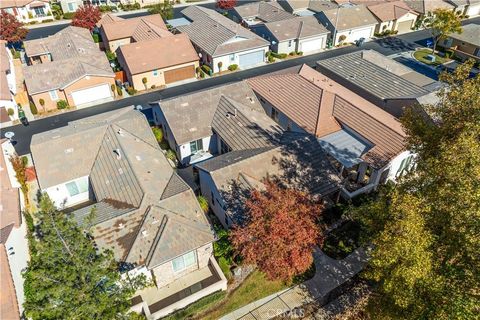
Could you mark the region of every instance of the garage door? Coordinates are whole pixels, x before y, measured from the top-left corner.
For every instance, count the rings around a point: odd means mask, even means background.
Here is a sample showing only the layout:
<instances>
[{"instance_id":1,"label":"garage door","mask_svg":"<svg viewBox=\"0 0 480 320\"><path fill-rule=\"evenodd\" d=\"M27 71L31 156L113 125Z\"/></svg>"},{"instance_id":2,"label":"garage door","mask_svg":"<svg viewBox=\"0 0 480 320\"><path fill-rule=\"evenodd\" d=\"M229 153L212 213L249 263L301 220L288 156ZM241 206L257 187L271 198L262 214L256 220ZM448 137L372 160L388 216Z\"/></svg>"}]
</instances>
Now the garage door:
<instances>
[{"instance_id":1,"label":"garage door","mask_svg":"<svg viewBox=\"0 0 480 320\"><path fill-rule=\"evenodd\" d=\"M264 62L264 50L259 50L261 51L257 51L246 54L243 54L239 55L239 64L240 68L244 68L258 64Z\"/></svg>"},{"instance_id":2,"label":"garage door","mask_svg":"<svg viewBox=\"0 0 480 320\"><path fill-rule=\"evenodd\" d=\"M308 40L301 42L301 44L299 50L300 51L304 52L304 53L312 51L319 50L323 47L323 38L321 38L317 39Z\"/></svg>"},{"instance_id":3,"label":"garage door","mask_svg":"<svg viewBox=\"0 0 480 320\"><path fill-rule=\"evenodd\" d=\"M397 26L398 33L404 33L409 32L411 31L411 27L413 24L413 20L406 20L408 21L399 22Z\"/></svg>"},{"instance_id":4,"label":"garage door","mask_svg":"<svg viewBox=\"0 0 480 320\"><path fill-rule=\"evenodd\" d=\"M367 40L371 37L371 33L372 29L371 27L369 28L360 29L356 30L352 30L352 32L349 38L349 41L354 42L352 41L358 40L363 37L364 38Z\"/></svg>"},{"instance_id":5,"label":"garage door","mask_svg":"<svg viewBox=\"0 0 480 320\"><path fill-rule=\"evenodd\" d=\"M195 75L195 70L193 65L188 66L166 71L164 72L165 82L167 84L187 79L193 78Z\"/></svg>"},{"instance_id":6,"label":"garage door","mask_svg":"<svg viewBox=\"0 0 480 320\"><path fill-rule=\"evenodd\" d=\"M109 84L103 84L101 85L85 89L72 92L72 98L74 102L75 106L77 106L88 103L108 98L111 98L112 94Z\"/></svg>"}]
</instances>

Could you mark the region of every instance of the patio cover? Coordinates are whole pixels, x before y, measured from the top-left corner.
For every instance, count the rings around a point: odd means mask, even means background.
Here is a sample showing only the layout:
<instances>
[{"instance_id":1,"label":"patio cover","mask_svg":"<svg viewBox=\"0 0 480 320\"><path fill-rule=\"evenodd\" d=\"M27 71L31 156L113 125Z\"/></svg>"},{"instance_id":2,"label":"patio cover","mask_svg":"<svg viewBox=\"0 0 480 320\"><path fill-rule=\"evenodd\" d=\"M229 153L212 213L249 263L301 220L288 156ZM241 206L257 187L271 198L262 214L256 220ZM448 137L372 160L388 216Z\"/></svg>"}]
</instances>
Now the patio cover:
<instances>
[{"instance_id":1,"label":"patio cover","mask_svg":"<svg viewBox=\"0 0 480 320\"><path fill-rule=\"evenodd\" d=\"M321 146L321 147L343 165L347 168L350 168L363 161L360 157L370 149L373 146L347 128L343 128L343 129L317 139Z\"/></svg>"}]
</instances>

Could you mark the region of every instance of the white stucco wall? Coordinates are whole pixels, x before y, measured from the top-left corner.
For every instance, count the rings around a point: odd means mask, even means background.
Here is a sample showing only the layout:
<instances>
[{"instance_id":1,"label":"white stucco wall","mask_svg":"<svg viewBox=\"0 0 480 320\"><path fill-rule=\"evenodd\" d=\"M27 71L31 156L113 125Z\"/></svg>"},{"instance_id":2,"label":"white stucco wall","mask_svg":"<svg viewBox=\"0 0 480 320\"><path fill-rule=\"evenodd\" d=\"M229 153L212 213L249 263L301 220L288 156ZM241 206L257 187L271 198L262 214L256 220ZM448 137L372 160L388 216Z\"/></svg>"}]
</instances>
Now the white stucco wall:
<instances>
[{"instance_id":1,"label":"white stucco wall","mask_svg":"<svg viewBox=\"0 0 480 320\"><path fill-rule=\"evenodd\" d=\"M66 184L73 181L81 181L86 182L89 186L88 175L80 178L68 181L58 185L47 188L43 191L47 193L52 201L54 202L57 207L68 207L88 201L92 196L90 186L86 192L80 193L74 196L70 196Z\"/></svg>"},{"instance_id":2,"label":"white stucco wall","mask_svg":"<svg viewBox=\"0 0 480 320\"><path fill-rule=\"evenodd\" d=\"M289 40L279 42L275 47L277 53L284 53L288 54L293 51L297 51L297 41L298 40L295 39L291 40L290 47L289 45Z\"/></svg>"},{"instance_id":3,"label":"white stucco wall","mask_svg":"<svg viewBox=\"0 0 480 320\"><path fill-rule=\"evenodd\" d=\"M54 19L53 15L52 14L50 5L47 1L44 4L44 12L45 16L36 16L35 12L33 8L30 8L30 4L25 5L25 6L15 8L17 12L16 16L15 13L13 9L14 8L10 8L2 9L11 14L15 15L19 21L22 22L26 23L34 21L40 22L44 20L53 19ZM29 11L32 15L32 18L29 18ZM46 15L49 13L50 11L50 15Z\"/></svg>"},{"instance_id":4,"label":"white stucco wall","mask_svg":"<svg viewBox=\"0 0 480 320\"><path fill-rule=\"evenodd\" d=\"M375 24L370 26L363 26L358 28L346 30L338 31L335 37L335 45L339 44L340 43L339 39L342 35L346 35L346 39L342 42L352 42L358 38L354 36L355 30L360 30L369 28L369 36L365 38L367 39L373 37L374 32L375 28Z\"/></svg>"},{"instance_id":5,"label":"white stucco wall","mask_svg":"<svg viewBox=\"0 0 480 320\"><path fill-rule=\"evenodd\" d=\"M218 66L218 62L222 61L222 70L224 71L228 69L228 65L229 66L233 64L237 64L240 68L239 61L239 55L245 54L253 52L260 50L264 50L264 62L265 60L265 56L267 51L269 50L268 45L264 46L266 47L257 48L249 50L241 51L234 53L231 54L234 55L234 59L232 60L231 61L230 54L213 58L213 65L212 65L214 73L219 72Z\"/></svg>"},{"instance_id":6,"label":"white stucco wall","mask_svg":"<svg viewBox=\"0 0 480 320\"><path fill-rule=\"evenodd\" d=\"M387 178L387 180L393 181L395 182L399 175L399 171L402 161L408 157L415 157L415 155L409 151L404 151L392 160L388 166L389 172ZM413 158L412 163L413 165L414 161L414 158Z\"/></svg>"},{"instance_id":7,"label":"white stucco wall","mask_svg":"<svg viewBox=\"0 0 480 320\"><path fill-rule=\"evenodd\" d=\"M225 228L227 229L230 227L227 223L225 210L223 210L222 206L225 206L222 198L217 188L216 187L210 174L202 170L199 170L199 178L201 194L208 200L209 206L214 213ZM231 223L231 220L228 220L228 223Z\"/></svg>"},{"instance_id":8,"label":"white stucco wall","mask_svg":"<svg viewBox=\"0 0 480 320\"><path fill-rule=\"evenodd\" d=\"M184 163L190 159L188 159L192 154L191 148L190 146L190 142L177 146L178 153L177 155L180 161L180 162ZM208 137L201 138L202 139L202 150L205 151L209 151L209 147L211 140L211 136L206 136ZM199 139L195 139L199 141L200 138Z\"/></svg>"}]
</instances>

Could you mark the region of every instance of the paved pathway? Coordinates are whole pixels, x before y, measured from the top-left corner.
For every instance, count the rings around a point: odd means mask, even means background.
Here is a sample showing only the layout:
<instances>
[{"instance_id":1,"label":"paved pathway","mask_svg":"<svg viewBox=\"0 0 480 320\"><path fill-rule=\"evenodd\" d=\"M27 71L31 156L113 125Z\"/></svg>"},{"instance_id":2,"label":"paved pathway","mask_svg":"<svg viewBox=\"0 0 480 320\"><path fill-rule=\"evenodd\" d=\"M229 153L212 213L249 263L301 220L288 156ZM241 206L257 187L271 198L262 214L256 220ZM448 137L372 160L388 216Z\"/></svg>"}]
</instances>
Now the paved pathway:
<instances>
[{"instance_id":1,"label":"paved pathway","mask_svg":"<svg viewBox=\"0 0 480 320\"><path fill-rule=\"evenodd\" d=\"M336 260L329 257L318 248L314 253L314 261L316 268L316 273L313 278L302 283L267 297L254 302L222 317L221 320L261 320L267 320L311 302L325 300L331 292L351 278L363 269L367 261L367 254L362 248L358 248L351 254L343 260Z\"/></svg>"}]
</instances>

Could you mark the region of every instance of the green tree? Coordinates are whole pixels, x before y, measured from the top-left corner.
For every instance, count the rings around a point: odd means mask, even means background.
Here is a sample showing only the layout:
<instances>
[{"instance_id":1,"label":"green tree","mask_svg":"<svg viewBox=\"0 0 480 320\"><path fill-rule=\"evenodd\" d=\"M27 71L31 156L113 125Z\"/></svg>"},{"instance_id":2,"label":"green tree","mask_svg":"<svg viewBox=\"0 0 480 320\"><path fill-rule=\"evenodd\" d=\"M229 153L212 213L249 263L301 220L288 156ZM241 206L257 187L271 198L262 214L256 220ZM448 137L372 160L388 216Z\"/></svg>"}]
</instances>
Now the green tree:
<instances>
[{"instance_id":1,"label":"green tree","mask_svg":"<svg viewBox=\"0 0 480 320\"><path fill-rule=\"evenodd\" d=\"M428 12L422 21L423 27L429 29L433 40L433 44L432 53L434 53L437 45L439 41L447 38L449 34L456 33L462 33L461 18L459 14L452 10L443 9L439 8L432 12Z\"/></svg>"},{"instance_id":2,"label":"green tree","mask_svg":"<svg viewBox=\"0 0 480 320\"><path fill-rule=\"evenodd\" d=\"M480 77L468 79L468 74L472 66L470 62L462 65L452 74L444 74L440 77L449 84L449 89L439 92L439 103L434 106L424 106L434 120L427 119L412 110L407 111L402 122L408 134L408 148L417 154L415 173L407 174L393 190L380 193L377 199L355 210L354 214L369 231L366 240L373 244L372 260L364 275L379 282L377 294L370 307L374 318L405 319L473 319L478 317L480 270L480 185Z\"/></svg>"},{"instance_id":3,"label":"green tree","mask_svg":"<svg viewBox=\"0 0 480 320\"><path fill-rule=\"evenodd\" d=\"M173 6L171 2L169 1L163 1L163 2L152 5L147 11L151 14L160 14L164 20L168 20L173 18L174 17L173 10Z\"/></svg>"},{"instance_id":4,"label":"green tree","mask_svg":"<svg viewBox=\"0 0 480 320\"><path fill-rule=\"evenodd\" d=\"M118 270L118 263L114 260L112 251L97 252L87 230L82 231L78 226L67 214L57 211L50 199L45 194L41 196L40 211L34 215L40 221L36 228L37 241L30 243L33 247L31 258L24 276L25 301L24 306L27 317L33 319L125 319L137 316L129 313L130 299L137 289L145 285L144 277L128 278L122 277ZM91 220L95 213L92 209Z\"/></svg>"}]
</instances>

